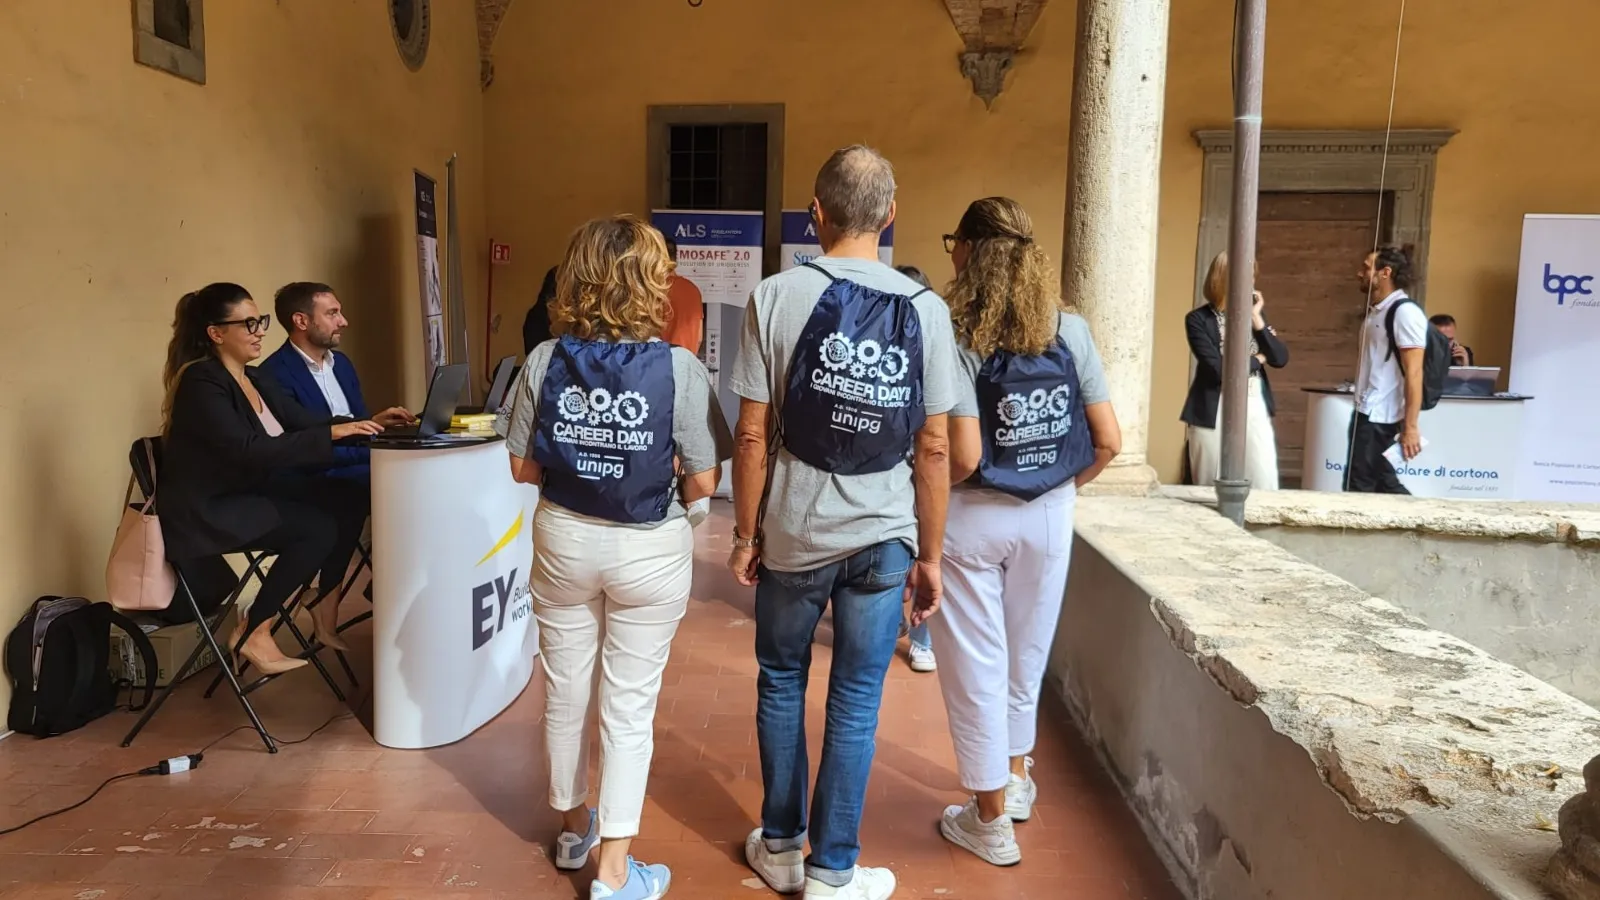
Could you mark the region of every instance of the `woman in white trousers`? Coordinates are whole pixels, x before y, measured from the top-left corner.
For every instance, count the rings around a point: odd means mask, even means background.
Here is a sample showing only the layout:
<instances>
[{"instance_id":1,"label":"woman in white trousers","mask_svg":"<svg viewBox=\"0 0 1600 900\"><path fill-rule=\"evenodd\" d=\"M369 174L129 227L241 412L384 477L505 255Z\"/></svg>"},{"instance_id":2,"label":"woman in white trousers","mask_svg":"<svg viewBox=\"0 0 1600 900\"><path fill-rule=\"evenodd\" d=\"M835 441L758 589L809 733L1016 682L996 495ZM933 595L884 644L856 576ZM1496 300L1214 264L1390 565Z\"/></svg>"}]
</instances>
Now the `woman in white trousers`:
<instances>
[{"instance_id":1,"label":"woman in white trousers","mask_svg":"<svg viewBox=\"0 0 1600 900\"><path fill-rule=\"evenodd\" d=\"M1083 318L1064 312L1051 262L1034 241L1031 220L1020 205L1006 197L973 202L946 243L957 275L947 290L963 378L950 421L952 486L943 552L943 605L930 624L960 778L971 800L946 809L939 826L946 839L995 865L1014 865L1022 859L1012 823L1030 818L1037 791L1030 772L1041 684L1064 598L1072 538L1072 518L1077 487L1093 479L1119 451L1121 439L1099 358Z\"/></svg>"},{"instance_id":2,"label":"woman in white trousers","mask_svg":"<svg viewBox=\"0 0 1600 900\"><path fill-rule=\"evenodd\" d=\"M653 747L653 721L670 645L687 606L691 586L693 539L688 509L711 495L732 445L706 370L692 353L661 341L672 264L662 235L630 216L594 220L577 230L559 270L555 296L548 305L555 338L535 347L523 369L507 434L513 478L542 487L533 523L534 555L530 584L546 677L546 738L551 773L550 804L564 816L553 858L558 869L581 870L598 842L598 870L590 891L591 900L659 900L671 884L667 866L638 863L628 853L639 827ZM597 693L602 773L597 811L588 807L589 742Z\"/></svg>"},{"instance_id":3,"label":"woman in white trousers","mask_svg":"<svg viewBox=\"0 0 1600 900\"><path fill-rule=\"evenodd\" d=\"M1195 361L1195 370L1180 418L1186 423L1190 479L1196 485L1211 486L1220 474L1223 348L1228 338L1225 320L1229 283L1229 258L1224 250L1213 259L1201 290L1206 303L1185 315L1186 338ZM1277 490L1280 484L1273 418L1275 405L1267 372L1268 368L1282 368L1290 361L1287 347L1264 317L1264 299L1260 292L1253 292L1249 340L1249 375L1247 395L1245 474L1255 488Z\"/></svg>"}]
</instances>

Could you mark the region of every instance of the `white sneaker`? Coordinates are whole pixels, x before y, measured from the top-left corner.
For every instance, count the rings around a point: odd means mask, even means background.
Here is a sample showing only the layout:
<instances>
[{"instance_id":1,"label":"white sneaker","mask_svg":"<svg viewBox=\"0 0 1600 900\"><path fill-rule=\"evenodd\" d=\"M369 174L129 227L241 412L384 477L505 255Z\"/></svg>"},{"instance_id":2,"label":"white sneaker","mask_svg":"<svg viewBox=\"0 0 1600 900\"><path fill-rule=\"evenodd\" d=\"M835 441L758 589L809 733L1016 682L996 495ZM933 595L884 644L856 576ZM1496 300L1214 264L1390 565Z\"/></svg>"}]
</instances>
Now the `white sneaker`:
<instances>
[{"instance_id":1,"label":"white sneaker","mask_svg":"<svg viewBox=\"0 0 1600 900\"><path fill-rule=\"evenodd\" d=\"M800 892L807 884L804 872L804 850L798 849L775 853L768 848L762 836L762 829L758 827L747 838L745 845L745 855L748 864L773 891L782 894L792 894Z\"/></svg>"},{"instance_id":2,"label":"white sneaker","mask_svg":"<svg viewBox=\"0 0 1600 900\"><path fill-rule=\"evenodd\" d=\"M1035 761L1030 757L1025 757L1025 776L1021 779L1014 774L1010 775L1005 791L1005 809L1007 816L1015 822L1027 822L1031 817L1033 807L1037 799L1037 786L1030 773Z\"/></svg>"},{"instance_id":3,"label":"white sneaker","mask_svg":"<svg viewBox=\"0 0 1600 900\"><path fill-rule=\"evenodd\" d=\"M808 900L815 898L833 898L837 900L888 900L894 893L896 886L895 876L890 870L882 868L866 868L857 866L851 881L842 887L835 887L812 878L806 878L804 897Z\"/></svg>"},{"instance_id":4,"label":"white sneaker","mask_svg":"<svg viewBox=\"0 0 1600 900\"><path fill-rule=\"evenodd\" d=\"M564 871L579 871L587 865L591 851L599 842L597 831L597 811L591 809L587 834L580 835L573 832L561 831L556 841L554 863L557 868Z\"/></svg>"},{"instance_id":5,"label":"white sneaker","mask_svg":"<svg viewBox=\"0 0 1600 900\"><path fill-rule=\"evenodd\" d=\"M909 664L912 671L922 673L933 672L937 670L937 664L934 652L931 647L921 647L913 643L908 650Z\"/></svg>"},{"instance_id":6,"label":"white sneaker","mask_svg":"<svg viewBox=\"0 0 1600 900\"><path fill-rule=\"evenodd\" d=\"M950 842L971 852L985 861L997 866L1012 866L1021 862L1021 851L1015 839L1012 821L1008 815L1003 815L989 823L982 823L975 798L963 806L951 805L945 810L940 825L941 834Z\"/></svg>"}]
</instances>

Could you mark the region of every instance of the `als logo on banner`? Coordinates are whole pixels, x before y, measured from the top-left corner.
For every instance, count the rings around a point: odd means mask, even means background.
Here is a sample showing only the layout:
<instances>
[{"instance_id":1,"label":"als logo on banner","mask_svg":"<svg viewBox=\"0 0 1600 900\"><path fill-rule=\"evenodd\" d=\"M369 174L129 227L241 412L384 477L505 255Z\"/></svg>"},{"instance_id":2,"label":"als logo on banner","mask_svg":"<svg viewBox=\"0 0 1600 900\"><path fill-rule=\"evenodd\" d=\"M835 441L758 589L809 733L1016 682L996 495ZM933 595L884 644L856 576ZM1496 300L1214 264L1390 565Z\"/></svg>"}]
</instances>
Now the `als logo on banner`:
<instances>
[{"instance_id":1,"label":"als logo on banner","mask_svg":"<svg viewBox=\"0 0 1600 900\"><path fill-rule=\"evenodd\" d=\"M1543 275L1543 290L1556 297L1558 306L1565 305L1568 297L1592 297L1594 293L1592 286L1596 276L1584 275L1558 274L1553 271L1552 263L1545 263ZM1600 301L1590 300L1577 300L1571 305L1575 307L1590 306L1600 306Z\"/></svg>"},{"instance_id":2,"label":"als logo on banner","mask_svg":"<svg viewBox=\"0 0 1600 900\"><path fill-rule=\"evenodd\" d=\"M560 394L559 411L565 422L556 422L553 428L555 440L578 446L577 475L588 480L621 479L626 472L626 458L614 454L620 452L641 452L652 447L655 435L650 430L636 430L648 417L650 408L646 399L635 391L625 391L615 396L602 387L589 390L571 385Z\"/></svg>"},{"instance_id":3,"label":"als logo on banner","mask_svg":"<svg viewBox=\"0 0 1600 900\"><path fill-rule=\"evenodd\" d=\"M1071 391L1065 383L1047 391L1041 387L1027 394L1011 393L1001 399L997 411L1000 424L993 436L995 447L1006 449L1037 443L1046 445L1035 450L1022 452L1018 458L1018 472L1055 464L1060 440L1070 428Z\"/></svg>"},{"instance_id":4,"label":"als logo on banner","mask_svg":"<svg viewBox=\"0 0 1600 900\"><path fill-rule=\"evenodd\" d=\"M903 348L893 345L884 346L875 340L867 339L856 342L841 332L833 332L821 343L821 367L812 370L811 388L839 399L886 409L904 408L910 403L912 388L902 384L910 369L910 358ZM882 427L881 414L834 407L831 426L840 430L877 434Z\"/></svg>"},{"instance_id":5,"label":"als logo on banner","mask_svg":"<svg viewBox=\"0 0 1600 900\"><path fill-rule=\"evenodd\" d=\"M477 651L485 646L510 623L521 621L531 615L531 597L527 581L518 581L518 570L514 568L506 575L496 577L473 588L471 594L472 632L473 650ZM476 565L480 567L518 539L524 526L525 514L519 510L517 518L508 530Z\"/></svg>"}]
</instances>

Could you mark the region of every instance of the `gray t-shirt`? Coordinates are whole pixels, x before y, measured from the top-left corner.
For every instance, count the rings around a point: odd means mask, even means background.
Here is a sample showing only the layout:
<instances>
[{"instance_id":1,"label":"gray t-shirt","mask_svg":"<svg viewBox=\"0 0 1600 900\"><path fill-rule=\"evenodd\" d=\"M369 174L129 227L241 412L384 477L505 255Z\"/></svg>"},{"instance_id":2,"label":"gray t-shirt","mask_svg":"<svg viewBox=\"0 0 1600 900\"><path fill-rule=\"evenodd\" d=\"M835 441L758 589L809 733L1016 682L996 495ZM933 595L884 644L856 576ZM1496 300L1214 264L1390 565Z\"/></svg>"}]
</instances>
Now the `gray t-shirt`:
<instances>
[{"instance_id":1,"label":"gray t-shirt","mask_svg":"<svg viewBox=\"0 0 1600 900\"><path fill-rule=\"evenodd\" d=\"M773 458L763 532L762 563L775 571L802 572L837 562L878 543L900 539L915 551L918 544L911 469L906 463L882 473L841 476L818 470L780 449ZM780 416L789 366L800 335L830 280L819 272L799 266L763 281L752 294L731 379L732 389L743 398L771 405ZM913 300L922 330L924 408L927 415L948 414L955 401L955 347L948 308L931 290ZM922 291L922 287L879 261L823 257L814 261L832 274L874 289L908 295Z\"/></svg>"},{"instance_id":2,"label":"gray t-shirt","mask_svg":"<svg viewBox=\"0 0 1600 900\"><path fill-rule=\"evenodd\" d=\"M695 474L715 468L731 457L732 439L720 407L715 401L709 373L694 354L680 347L672 347L672 359L675 393L673 413L673 441L684 473ZM514 403L506 439L510 453L525 459L533 459L533 439L538 424L539 404L543 380L557 339L537 345L529 356L512 392ZM686 515L681 499L675 492L663 522ZM652 528L662 523L658 522L629 527Z\"/></svg>"},{"instance_id":3,"label":"gray t-shirt","mask_svg":"<svg viewBox=\"0 0 1600 900\"><path fill-rule=\"evenodd\" d=\"M1084 405L1110 401L1110 397L1104 374L1102 362L1094 343L1087 322L1077 314L1061 313L1058 334L1071 354L1080 383L1079 394ZM950 413L950 417L979 418L979 409L976 394L977 377L984 360L968 347L957 344L959 370L955 404ZM986 490L968 482L952 486L962 490Z\"/></svg>"}]
</instances>

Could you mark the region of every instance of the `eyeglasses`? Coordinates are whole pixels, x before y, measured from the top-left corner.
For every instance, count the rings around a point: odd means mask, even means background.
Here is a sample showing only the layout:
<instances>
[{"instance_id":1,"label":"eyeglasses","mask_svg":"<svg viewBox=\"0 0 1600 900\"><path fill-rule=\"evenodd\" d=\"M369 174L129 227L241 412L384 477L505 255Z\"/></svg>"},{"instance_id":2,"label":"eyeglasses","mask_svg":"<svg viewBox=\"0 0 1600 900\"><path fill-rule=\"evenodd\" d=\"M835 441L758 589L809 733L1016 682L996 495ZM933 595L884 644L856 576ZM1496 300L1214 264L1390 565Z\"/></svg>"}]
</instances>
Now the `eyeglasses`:
<instances>
[{"instance_id":1,"label":"eyeglasses","mask_svg":"<svg viewBox=\"0 0 1600 900\"><path fill-rule=\"evenodd\" d=\"M271 315L262 315L257 317L213 322L213 326L220 327L234 325L243 325L249 335L266 332L269 328L271 323Z\"/></svg>"},{"instance_id":2,"label":"eyeglasses","mask_svg":"<svg viewBox=\"0 0 1600 900\"><path fill-rule=\"evenodd\" d=\"M944 249L947 254L952 254L956 244L964 239L957 235L953 234L945 234L942 236L943 240Z\"/></svg>"}]
</instances>

